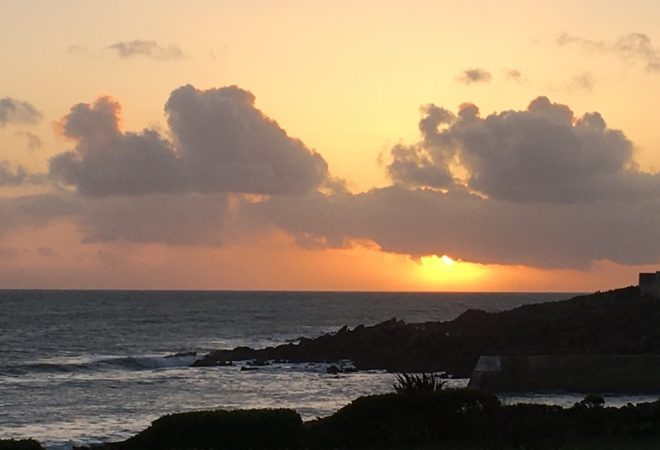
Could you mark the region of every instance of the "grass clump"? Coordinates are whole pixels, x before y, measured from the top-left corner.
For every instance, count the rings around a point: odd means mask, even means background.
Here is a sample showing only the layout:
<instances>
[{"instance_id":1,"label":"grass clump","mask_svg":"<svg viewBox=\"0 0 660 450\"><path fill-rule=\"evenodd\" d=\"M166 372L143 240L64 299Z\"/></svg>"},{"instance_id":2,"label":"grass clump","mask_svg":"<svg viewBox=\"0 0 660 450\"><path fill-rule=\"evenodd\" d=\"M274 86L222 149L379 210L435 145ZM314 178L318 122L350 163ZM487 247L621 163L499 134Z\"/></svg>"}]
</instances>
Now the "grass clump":
<instances>
[{"instance_id":1,"label":"grass clump","mask_svg":"<svg viewBox=\"0 0 660 450\"><path fill-rule=\"evenodd\" d=\"M397 375L393 386L396 393L402 394L422 392L433 392L440 391L445 388L446 381L442 379L437 375L433 373L424 373L418 374L402 373Z\"/></svg>"}]
</instances>

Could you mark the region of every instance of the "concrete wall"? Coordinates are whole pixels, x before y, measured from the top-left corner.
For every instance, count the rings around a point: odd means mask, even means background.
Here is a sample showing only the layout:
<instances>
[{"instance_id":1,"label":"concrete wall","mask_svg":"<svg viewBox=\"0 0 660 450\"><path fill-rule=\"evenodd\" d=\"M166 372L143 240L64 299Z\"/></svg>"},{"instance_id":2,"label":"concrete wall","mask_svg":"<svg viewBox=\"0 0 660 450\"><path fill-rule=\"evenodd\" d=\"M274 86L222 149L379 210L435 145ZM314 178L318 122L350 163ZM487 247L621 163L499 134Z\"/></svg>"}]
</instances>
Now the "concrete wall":
<instances>
[{"instance_id":1,"label":"concrete wall","mask_svg":"<svg viewBox=\"0 0 660 450\"><path fill-rule=\"evenodd\" d=\"M660 272L655 272L657 273L639 273L639 286L642 287L652 284L656 279L660 273Z\"/></svg>"},{"instance_id":2,"label":"concrete wall","mask_svg":"<svg viewBox=\"0 0 660 450\"><path fill-rule=\"evenodd\" d=\"M660 393L660 356L566 356L550 355L548 356L482 356L479 360L470 380L469 387L490 392L564 392L597 393Z\"/></svg>"},{"instance_id":3,"label":"concrete wall","mask_svg":"<svg viewBox=\"0 0 660 450\"><path fill-rule=\"evenodd\" d=\"M639 286L642 293L658 298L660 298L660 271L654 273L639 273Z\"/></svg>"}]
</instances>

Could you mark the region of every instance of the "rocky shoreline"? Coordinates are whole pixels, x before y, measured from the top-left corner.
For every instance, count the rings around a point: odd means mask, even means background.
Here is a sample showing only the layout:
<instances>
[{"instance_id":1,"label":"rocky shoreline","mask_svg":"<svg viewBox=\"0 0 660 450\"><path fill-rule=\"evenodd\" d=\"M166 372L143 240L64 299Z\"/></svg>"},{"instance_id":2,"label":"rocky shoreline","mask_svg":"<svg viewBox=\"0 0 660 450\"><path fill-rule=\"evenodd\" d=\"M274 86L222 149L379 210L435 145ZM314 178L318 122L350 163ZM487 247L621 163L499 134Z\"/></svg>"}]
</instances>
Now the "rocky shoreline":
<instances>
[{"instance_id":1,"label":"rocky shoreline","mask_svg":"<svg viewBox=\"0 0 660 450\"><path fill-rule=\"evenodd\" d=\"M619 355L660 354L660 301L637 287L629 287L611 291L576 297L568 300L521 306L509 311L490 313L479 310L469 310L453 320L444 322L408 323L394 319L372 326L343 327L336 332L315 338L301 338L298 342L258 349L246 347L214 351L194 363L194 366L220 366L247 360L259 361L314 362L334 363L343 360L351 360L357 370L383 369L392 372L444 372L454 377L469 377L480 355L551 355L556 354L579 355Z\"/></svg>"}]
</instances>

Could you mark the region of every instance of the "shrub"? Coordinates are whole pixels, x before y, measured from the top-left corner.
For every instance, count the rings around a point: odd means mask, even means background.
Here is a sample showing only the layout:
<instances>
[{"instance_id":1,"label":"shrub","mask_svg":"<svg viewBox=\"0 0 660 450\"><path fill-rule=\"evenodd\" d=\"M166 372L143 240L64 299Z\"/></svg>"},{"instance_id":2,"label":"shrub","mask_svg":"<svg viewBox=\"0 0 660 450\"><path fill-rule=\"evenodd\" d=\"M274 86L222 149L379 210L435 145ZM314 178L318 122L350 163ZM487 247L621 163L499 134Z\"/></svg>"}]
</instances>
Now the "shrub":
<instances>
[{"instance_id":1,"label":"shrub","mask_svg":"<svg viewBox=\"0 0 660 450\"><path fill-rule=\"evenodd\" d=\"M599 408L603 408L605 402L604 398L598 395L594 394L589 394L584 397L584 399L574 405L575 408L594 409Z\"/></svg>"},{"instance_id":2,"label":"shrub","mask_svg":"<svg viewBox=\"0 0 660 450\"><path fill-rule=\"evenodd\" d=\"M285 409L226 410L193 412L167 415L155 420L149 428L119 445L121 449L160 450L182 450L187 449L210 450L294 450L302 448L304 430L300 416L293 410Z\"/></svg>"},{"instance_id":3,"label":"shrub","mask_svg":"<svg viewBox=\"0 0 660 450\"><path fill-rule=\"evenodd\" d=\"M412 374L406 373L402 373L397 375L393 386L396 392L400 394L419 392L431 392L443 390L446 382L437 375L433 373Z\"/></svg>"},{"instance_id":4,"label":"shrub","mask_svg":"<svg viewBox=\"0 0 660 450\"><path fill-rule=\"evenodd\" d=\"M0 439L0 450L44 450L39 442L33 439L29 439L17 440L12 439L8 440Z\"/></svg>"},{"instance_id":5,"label":"shrub","mask_svg":"<svg viewBox=\"0 0 660 450\"><path fill-rule=\"evenodd\" d=\"M450 439L474 439L484 435L486 428L490 427L493 415L500 405L499 400L493 395L465 389L448 389L439 391L423 391L402 395L394 393L359 398L329 417L318 420L308 424L308 448L313 449L352 448L404 448L411 445L428 444Z\"/></svg>"}]
</instances>

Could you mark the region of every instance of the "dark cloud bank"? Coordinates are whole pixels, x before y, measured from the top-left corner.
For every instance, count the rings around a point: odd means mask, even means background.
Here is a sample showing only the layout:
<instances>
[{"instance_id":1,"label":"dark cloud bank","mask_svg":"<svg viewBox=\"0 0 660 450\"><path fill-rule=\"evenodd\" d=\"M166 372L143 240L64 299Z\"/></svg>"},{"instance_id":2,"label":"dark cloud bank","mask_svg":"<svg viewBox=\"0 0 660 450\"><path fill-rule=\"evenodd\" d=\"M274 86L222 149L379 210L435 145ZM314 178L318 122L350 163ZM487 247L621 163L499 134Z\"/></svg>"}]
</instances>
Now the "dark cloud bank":
<instances>
[{"instance_id":1,"label":"dark cloud bank","mask_svg":"<svg viewBox=\"0 0 660 450\"><path fill-rule=\"evenodd\" d=\"M287 133L255 107L252 93L233 87L202 91L186 85L174 91L165 106L170 131L167 136L153 130L123 132L119 127L119 104L108 98L74 106L61 123L62 132L76 143L73 149L50 159L51 177L76 191L0 201L0 215L12 219L0 225L0 232L26 223L41 224L59 216L77 223L86 241L124 240L178 244L217 245L230 243L242 235L278 227L294 236L300 245L315 247L349 245L351 240L369 239L385 250L410 255L447 254L470 261L550 267L583 268L596 260L606 259L625 264L643 264L660 262L660 175L640 171L633 158L633 145L621 131L610 129L597 111L577 117L568 107L539 96L524 110L513 110L482 116L475 104L462 104L456 113L433 104L422 108L419 142L394 146L387 169L392 185L352 195L331 179L324 158Z\"/></svg>"}]
</instances>

